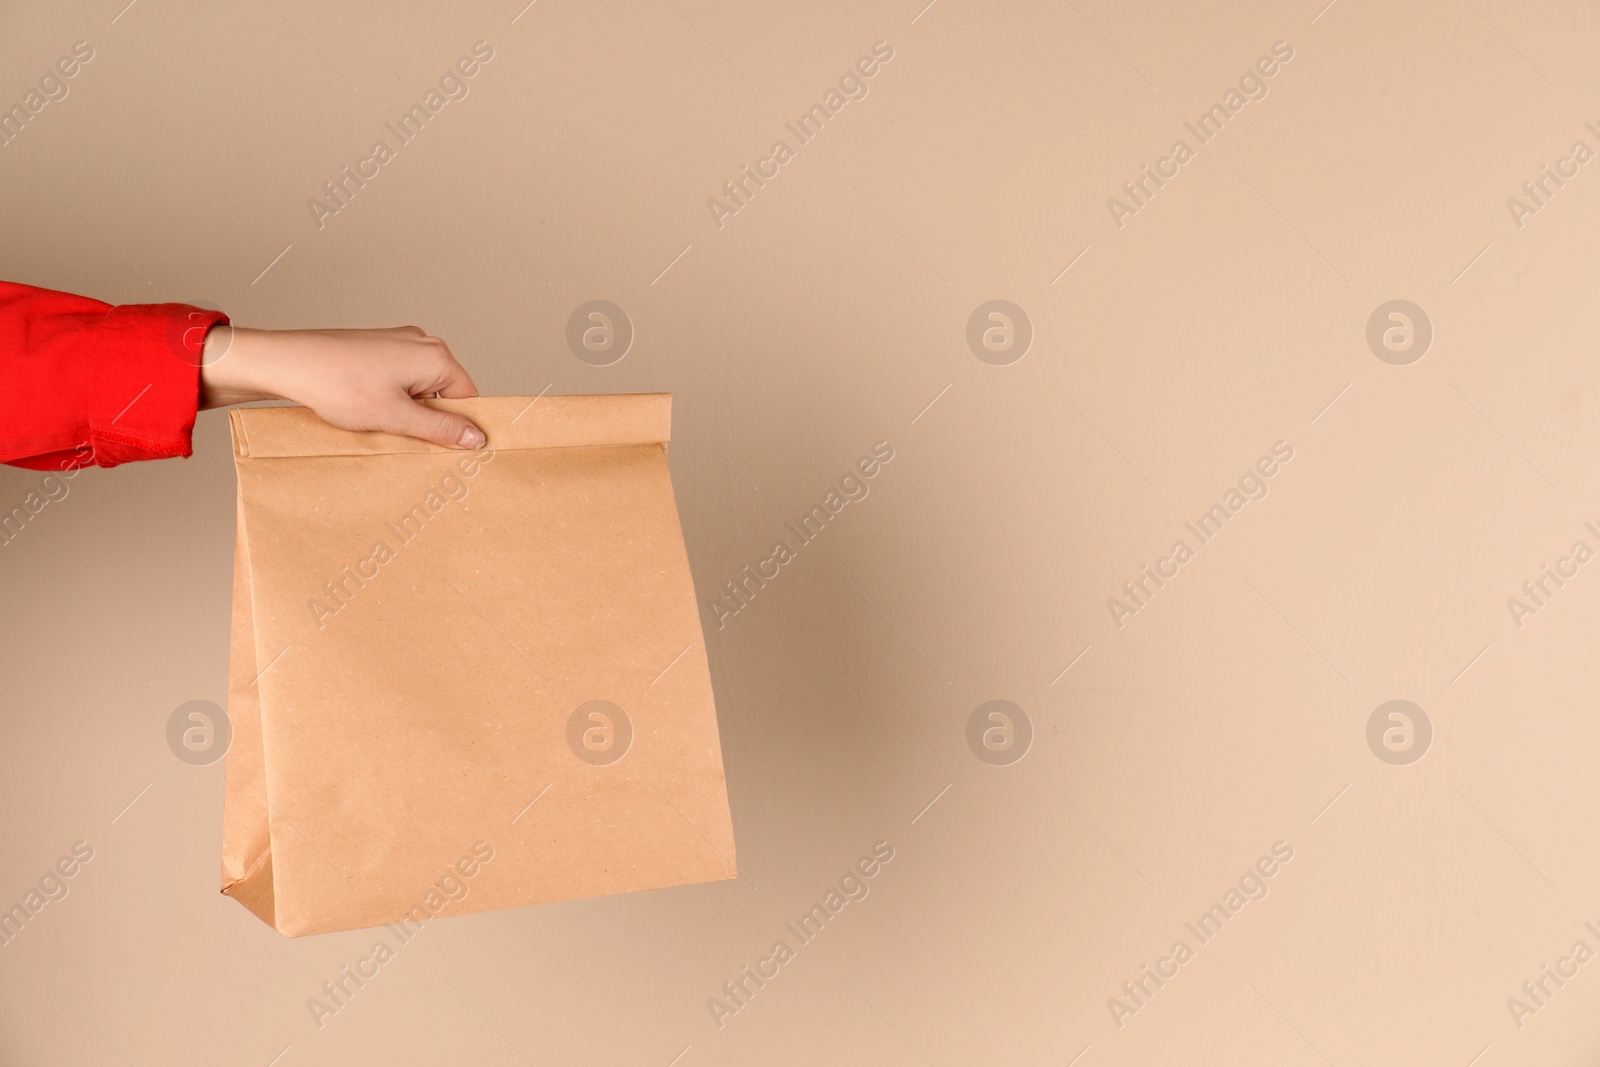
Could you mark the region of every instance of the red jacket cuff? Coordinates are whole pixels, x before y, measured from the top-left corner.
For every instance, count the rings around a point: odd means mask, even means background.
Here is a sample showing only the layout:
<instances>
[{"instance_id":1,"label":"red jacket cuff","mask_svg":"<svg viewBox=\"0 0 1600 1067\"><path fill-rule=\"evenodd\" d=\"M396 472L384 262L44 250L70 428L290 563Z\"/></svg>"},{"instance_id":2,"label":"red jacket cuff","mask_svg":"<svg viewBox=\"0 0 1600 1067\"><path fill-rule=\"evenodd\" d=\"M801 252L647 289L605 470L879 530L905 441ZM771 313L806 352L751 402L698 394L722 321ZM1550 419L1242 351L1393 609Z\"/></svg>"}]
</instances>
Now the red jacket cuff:
<instances>
[{"instance_id":1,"label":"red jacket cuff","mask_svg":"<svg viewBox=\"0 0 1600 1067\"><path fill-rule=\"evenodd\" d=\"M95 345L94 384L88 414L89 443L97 466L110 467L126 462L192 455L191 437L199 402L201 353L207 331L215 324L229 322L225 313L176 304L118 306L110 309L102 323L103 342Z\"/></svg>"}]
</instances>

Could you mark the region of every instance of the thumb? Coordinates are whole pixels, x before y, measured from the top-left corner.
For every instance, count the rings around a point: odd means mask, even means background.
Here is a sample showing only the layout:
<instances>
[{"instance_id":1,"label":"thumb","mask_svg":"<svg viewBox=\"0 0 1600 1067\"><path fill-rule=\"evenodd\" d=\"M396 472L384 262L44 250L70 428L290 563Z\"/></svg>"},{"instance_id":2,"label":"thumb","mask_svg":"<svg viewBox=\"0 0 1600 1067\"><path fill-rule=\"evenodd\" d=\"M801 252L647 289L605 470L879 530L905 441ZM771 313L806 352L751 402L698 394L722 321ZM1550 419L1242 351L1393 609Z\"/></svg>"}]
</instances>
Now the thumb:
<instances>
[{"instance_id":1,"label":"thumb","mask_svg":"<svg viewBox=\"0 0 1600 1067\"><path fill-rule=\"evenodd\" d=\"M404 400L386 409L380 427L383 431L421 439L449 448L474 449L482 447L486 442L485 434L470 421L461 415L432 408L412 400Z\"/></svg>"}]
</instances>

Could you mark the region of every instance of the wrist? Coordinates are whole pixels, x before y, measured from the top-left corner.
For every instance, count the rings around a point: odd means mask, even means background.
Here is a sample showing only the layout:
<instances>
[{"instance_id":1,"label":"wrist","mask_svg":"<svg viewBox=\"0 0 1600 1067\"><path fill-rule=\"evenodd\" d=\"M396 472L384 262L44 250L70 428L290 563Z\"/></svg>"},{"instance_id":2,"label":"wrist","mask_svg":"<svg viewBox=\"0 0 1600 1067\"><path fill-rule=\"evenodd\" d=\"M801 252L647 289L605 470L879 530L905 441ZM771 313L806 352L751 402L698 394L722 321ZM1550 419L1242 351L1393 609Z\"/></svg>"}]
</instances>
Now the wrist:
<instances>
[{"instance_id":1,"label":"wrist","mask_svg":"<svg viewBox=\"0 0 1600 1067\"><path fill-rule=\"evenodd\" d=\"M270 385L270 374L263 373L269 360L264 359L264 350L270 347L268 331L244 329L220 324L208 331L203 343L201 361L201 393L200 406L207 409L280 396Z\"/></svg>"}]
</instances>

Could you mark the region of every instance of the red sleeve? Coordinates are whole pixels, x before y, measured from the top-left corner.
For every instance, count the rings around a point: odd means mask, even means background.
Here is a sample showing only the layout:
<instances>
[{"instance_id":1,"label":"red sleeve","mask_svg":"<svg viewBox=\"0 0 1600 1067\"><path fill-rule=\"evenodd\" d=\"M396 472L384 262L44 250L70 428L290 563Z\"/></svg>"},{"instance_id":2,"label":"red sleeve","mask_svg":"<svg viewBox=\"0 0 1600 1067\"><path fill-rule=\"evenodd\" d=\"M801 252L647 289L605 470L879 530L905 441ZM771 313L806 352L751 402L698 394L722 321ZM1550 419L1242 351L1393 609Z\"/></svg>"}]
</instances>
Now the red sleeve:
<instances>
[{"instance_id":1,"label":"red sleeve","mask_svg":"<svg viewBox=\"0 0 1600 1067\"><path fill-rule=\"evenodd\" d=\"M93 464L106 467L132 461L191 455L191 433L199 401L200 350L209 327L229 321L224 313L175 304L113 306L88 298L0 280L0 462L33 469L56 470Z\"/></svg>"}]
</instances>

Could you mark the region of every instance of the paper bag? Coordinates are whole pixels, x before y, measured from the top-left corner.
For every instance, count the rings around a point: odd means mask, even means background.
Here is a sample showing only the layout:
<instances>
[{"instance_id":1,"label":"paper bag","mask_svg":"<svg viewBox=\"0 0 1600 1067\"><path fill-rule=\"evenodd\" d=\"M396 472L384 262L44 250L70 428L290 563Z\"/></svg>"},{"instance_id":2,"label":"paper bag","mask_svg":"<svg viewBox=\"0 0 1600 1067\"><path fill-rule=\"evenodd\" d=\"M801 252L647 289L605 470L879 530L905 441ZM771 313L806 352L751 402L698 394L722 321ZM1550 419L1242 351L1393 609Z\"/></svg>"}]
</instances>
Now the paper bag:
<instances>
[{"instance_id":1,"label":"paper bag","mask_svg":"<svg viewBox=\"0 0 1600 1067\"><path fill-rule=\"evenodd\" d=\"M244 408L231 413L238 493L229 713L234 735L226 760L222 889L284 935L294 936L734 878L735 855L707 657L666 459L672 408L668 394L426 401L472 419L488 436L483 450L460 453L403 437L338 430L301 407Z\"/></svg>"}]
</instances>

